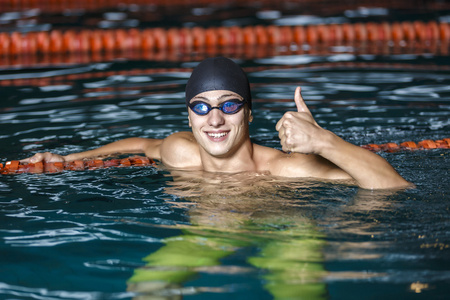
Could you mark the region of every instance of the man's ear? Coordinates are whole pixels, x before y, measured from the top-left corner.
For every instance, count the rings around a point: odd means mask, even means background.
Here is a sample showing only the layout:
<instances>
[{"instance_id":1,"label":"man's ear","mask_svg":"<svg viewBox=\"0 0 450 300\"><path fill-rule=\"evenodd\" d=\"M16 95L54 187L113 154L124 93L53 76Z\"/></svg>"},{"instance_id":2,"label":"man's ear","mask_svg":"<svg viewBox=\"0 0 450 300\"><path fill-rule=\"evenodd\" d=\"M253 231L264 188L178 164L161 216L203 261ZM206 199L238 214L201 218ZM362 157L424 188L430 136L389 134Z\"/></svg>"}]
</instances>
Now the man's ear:
<instances>
[{"instance_id":1,"label":"man's ear","mask_svg":"<svg viewBox=\"0 0 450 300\"><path fill-rule=\"evenodd\" d=\"M191 119L190 120L190 115L188 115L189 127L192 128Z\"/></svg>"},{"instance_id":2,"label":"man's ear","mask_svg":"<svg viewBox=\"0 0 450 300\"><path fill-rule=\"evenodd\" d=\"M249 122L250 124L253 120L252 110L249 110L248 114L249 114L248 120L249 118Z\"/></svg>"}]
</instances>

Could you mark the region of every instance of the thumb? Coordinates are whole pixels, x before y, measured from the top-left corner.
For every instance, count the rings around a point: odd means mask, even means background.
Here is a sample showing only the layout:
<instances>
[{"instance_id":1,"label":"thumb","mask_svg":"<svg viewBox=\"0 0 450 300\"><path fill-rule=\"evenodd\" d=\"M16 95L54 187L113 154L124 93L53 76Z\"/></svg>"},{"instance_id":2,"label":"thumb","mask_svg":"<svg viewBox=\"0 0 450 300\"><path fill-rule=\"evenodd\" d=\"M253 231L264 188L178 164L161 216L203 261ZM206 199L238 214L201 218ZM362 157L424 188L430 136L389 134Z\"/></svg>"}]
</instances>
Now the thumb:
<instances>
[{"instance_id":1,"label":"thumb","mask_svg":"<svg viewBox=\"0 0 450 300\"><path fill-rule=\"evenodd\" d=\"M305 112L311 115L312 115L306 104L301 95L301 88L302 87L298 86L295 91L294 99L297 109L298 112Z\"/></svg>"}]
</instances>

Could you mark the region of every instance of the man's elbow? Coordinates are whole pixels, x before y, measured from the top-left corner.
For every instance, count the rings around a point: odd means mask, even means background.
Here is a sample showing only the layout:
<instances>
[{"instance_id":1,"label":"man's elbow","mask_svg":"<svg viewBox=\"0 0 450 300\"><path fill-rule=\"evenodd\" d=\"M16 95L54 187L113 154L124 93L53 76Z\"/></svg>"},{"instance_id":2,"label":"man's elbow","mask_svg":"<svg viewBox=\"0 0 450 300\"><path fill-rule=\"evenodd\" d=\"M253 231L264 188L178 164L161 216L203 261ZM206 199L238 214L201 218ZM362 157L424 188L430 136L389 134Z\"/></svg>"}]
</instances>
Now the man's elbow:
<instances>
[{"instance_id":1,"label":"man's elbow","mask_svg":"<svg viewBox=\"0 0 450 300\"><path fill-rule=\"evenodd\" d=\"M410 188L414 188L415 186L414 184L406 180L400 176L397 177L399 178L392 178L384 180L374 181L372 181L368 183L363 184L359 184L359 187L366 189L373 190L402 190Z\"/></svg>"}]
</instances>

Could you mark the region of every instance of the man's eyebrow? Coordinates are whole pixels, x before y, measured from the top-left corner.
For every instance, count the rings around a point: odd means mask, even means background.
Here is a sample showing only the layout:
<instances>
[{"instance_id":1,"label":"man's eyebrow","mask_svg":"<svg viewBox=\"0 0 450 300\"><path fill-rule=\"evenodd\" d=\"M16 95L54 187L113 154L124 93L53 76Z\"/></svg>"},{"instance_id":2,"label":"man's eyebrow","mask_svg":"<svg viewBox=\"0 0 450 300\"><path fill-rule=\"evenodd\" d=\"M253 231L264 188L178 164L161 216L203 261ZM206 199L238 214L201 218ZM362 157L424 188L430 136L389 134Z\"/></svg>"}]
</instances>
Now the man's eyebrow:
<instances>
[{"instance_id":1,"label":"man's eyebrow","mask_svg":"<svg viewBox=\"0 0 450 300\"><path fill-rule=\"evenodd\" d=\"M219 100L221 100L225 98L231 97L235 97L239 95L233 94L224 94L220 96L216 99ZM202 100L211 101L211 99L206 97L200 96L196 96L192 99L195 100L197 99Z\"/></svg>"},{"instance_id":2,"label":"man's eyebrow","mask_svg":"<svg viewBox=\"0 0 450 300\"><path fill-rule=\"evenodd\" d=\"M223 95L222 95L217 99L220 100L224 98L232 97L236 97L238 95L234 94L225 94Z\"/></svg>"}]
</instances>

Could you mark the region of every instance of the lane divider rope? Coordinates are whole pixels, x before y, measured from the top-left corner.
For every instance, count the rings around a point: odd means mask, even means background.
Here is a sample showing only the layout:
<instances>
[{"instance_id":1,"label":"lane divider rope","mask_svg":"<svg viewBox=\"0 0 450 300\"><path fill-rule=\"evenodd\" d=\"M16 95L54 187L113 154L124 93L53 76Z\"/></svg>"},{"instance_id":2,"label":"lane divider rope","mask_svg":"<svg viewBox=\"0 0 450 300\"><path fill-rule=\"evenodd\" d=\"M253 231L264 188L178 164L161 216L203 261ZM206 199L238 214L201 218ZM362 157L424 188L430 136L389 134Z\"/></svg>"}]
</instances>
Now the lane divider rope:
<instances>
[{"instance_id":1,"label":"lane divider rope","mask_svg":"<svg viewBox=\"0 0 450 300\"><path fill-rule=\"evenodd\" d=\"M11 67L15 68L61 66L67 66L112 61L118 59L175 62L185 62L200 61L207 57L220 56L243 59L255 59L276 56L301 55L315 55L319 56L336 55L336 52L332 45L319 44L309 46L289 44L283 47L272 46L268 47L262 47L258 45L210 46L194 49L182 48L157 49L142 51L135 49L123 51L80 52L38 53L23 52L16 55L0 55L0 70L6 70ZM377 42L359 42L346 45L336 43L336 46L342 46L349 50L341 53L350 53L356 55L382 55L386 56L393 55L423 55L448 56L450 52L449 41L429 41L423 42L412 41L403 43Z\"/></svg>"},{"instance_id":2,"label":"lane divider rope","mask_svg":"<svg viewBox=\"0 0 450 300\"><path fill-rule=\"evenodd\" d=\"M147 157L137 156L121 159L99 160L101 159L82 161L84 160L77 160L70 162L55 162L51 163L41 162L33 164L21 164L18 160L9 161L4 164L0 163L0 174L4 175L9 174L34 173L58 173L64 171L73 171L90 170L114 167L147 166L155 166L155 161ZM441 140L423 140L419 142L407 141L399 144L393 143L361 145L364 148L376 152L382 151L387 152L393 152L409 150L409 151L431 149L450 149L450 138L445 138Z\"/></svg>"},{"instance_id":3,"label":"lane divider rope","mask_svg":"<svg viewBox=\"0 0 450 300\"><path fill-rule=\"evenodd\" d=\"M430 139L420 141L416 143L417 142L409 141L403 142L399 144L393 143L378 144L374 144L362 145L363 148L376 152L384 151L385 152L395 152L405 150L414 150L437 149L450 149L450 138L445 138L440 140L428 140Z\"/></svg>"},{"instance_id":4,"label":"lane divider rope","mask_svg":"<svg viewBox=\"0 0 450 300\"><path fill-rule=\"evenodd\" d=\"M131 158L102 160L98 159L92 160L77 160L70 162L40 162L33 164L32 163L26 164L21 164L20 161L15 160L7 162L4 165L0 163L0 174L9 174L32 173L58 173L67 170L77 171L86 170L90 170L114 167L146 166L154 166L156 162L146 157L136 156Z\"/></svg>"},{"instance_id":5,"label":"lane divider rope","mask_svg":"<svg viewBox=\"0 0 450 300\"><path fill-rule=\"evenodd\" d=\"M10 33L0 32L0 55L12 55L44 53L82 53L89 52L93 53L123 51L151 51L165 49L199 49L204 47L231 46L307 44L311 45L331 43L336 44L362 42L414 42L428 43L432 41L438 41L446 43L450 42L450 23L432 21L428 22L414 21L415 22L376 23L372 22L364 23L325 24L302 26L266 26L226 27L204 28L199 27L187 28L179 28L115 29L75 30L71 29L63 31L59 30L21 33L16 31Z\"/></svg>"}]
</instances>

